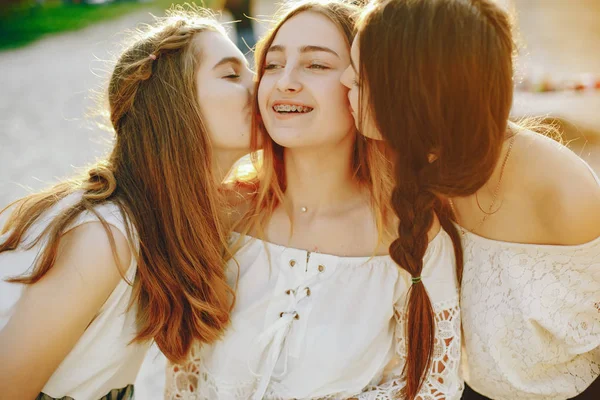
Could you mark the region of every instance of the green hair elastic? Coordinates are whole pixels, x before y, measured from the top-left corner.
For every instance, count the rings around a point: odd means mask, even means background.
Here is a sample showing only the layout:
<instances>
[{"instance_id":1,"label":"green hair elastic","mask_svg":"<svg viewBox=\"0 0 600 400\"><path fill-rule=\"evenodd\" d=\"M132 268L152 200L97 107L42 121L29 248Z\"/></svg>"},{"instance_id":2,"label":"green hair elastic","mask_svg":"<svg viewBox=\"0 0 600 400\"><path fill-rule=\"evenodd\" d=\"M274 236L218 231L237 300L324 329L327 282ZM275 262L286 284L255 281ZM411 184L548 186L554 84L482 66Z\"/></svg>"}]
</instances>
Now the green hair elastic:
<instances>
[{"instance_id":1,"label":"green hair elastic","mask_svg":"<svg viewBox=\"0 0 600 400\"><path fill-rule=\"evenodd\" d=\"M412 284L415 284L421 282L421 276L417 276L419 277L413 277L411 278Z\"/></svg>"}]
</instances>

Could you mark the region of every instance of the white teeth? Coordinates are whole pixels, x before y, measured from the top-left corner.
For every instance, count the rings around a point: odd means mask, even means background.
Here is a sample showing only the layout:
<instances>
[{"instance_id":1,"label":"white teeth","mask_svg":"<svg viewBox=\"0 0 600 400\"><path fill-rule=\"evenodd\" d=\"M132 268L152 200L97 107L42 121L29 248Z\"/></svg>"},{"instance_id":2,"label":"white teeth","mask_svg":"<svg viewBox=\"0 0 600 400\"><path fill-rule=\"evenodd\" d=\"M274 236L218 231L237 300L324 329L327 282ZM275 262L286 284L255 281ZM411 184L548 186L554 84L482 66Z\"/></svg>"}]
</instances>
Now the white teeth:
<instances>
[{"instance_id":1,"label":"white teeth","mask_svg":"<svg viewBox=\"0 0 600 400\"><path fill-rule=\"evenodd\" d=\"M292 112L305 113L311 111L311 108L298 105L281 105L281 104L273 107L273 109L277 112Z\"/></svg>"}]
</instances>

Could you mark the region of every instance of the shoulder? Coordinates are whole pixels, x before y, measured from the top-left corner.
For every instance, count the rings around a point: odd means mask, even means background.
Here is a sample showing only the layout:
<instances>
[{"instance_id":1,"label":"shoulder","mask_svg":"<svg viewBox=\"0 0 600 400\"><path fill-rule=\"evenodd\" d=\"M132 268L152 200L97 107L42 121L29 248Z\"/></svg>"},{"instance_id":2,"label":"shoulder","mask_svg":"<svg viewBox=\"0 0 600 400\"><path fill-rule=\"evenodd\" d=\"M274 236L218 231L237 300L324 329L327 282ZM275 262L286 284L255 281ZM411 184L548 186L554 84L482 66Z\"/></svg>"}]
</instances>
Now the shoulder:
<instances>
[{"instance_id":1,"label":"shoulder","mask_svg":"<svg viewBox=\"0 0 600 400\"><path fill-rule=\"evenodd\" d=\"M4 364L9 365L15 378L20 372L28 371L27 376L11 380L10 385L29 387L30 392L39 392L79 340L119 284L122 275L117 266L130 264L131 256L127 241L118 229L111 226L109 230L114 238L113 244L109 239L109 234L100 222L91 222L76 226L63 234L57 244L58 249L50 248L50 255L46 252L42 254L42 260L51 263L51 267L44 266L45 274L35 280L23 290L21 295L8 322L0 332ZM0 386L6 388L7 381L3 380ZM24 352L18 349L29 350Z\"/></svg>"},{"instance_id":2,"label":"shoulder","mask_svg":"<svg viewBox=\"0 0 600 400\"><path fill-rule=\"evenodd\" d=\"M531 197L535 213L540 223L558 244L569 245L586 243L600 236L600 185L586 164L573 152L563 145L545 136L528 131L522 131L518 137L518 146L515 146L516 166L514 176L519 175L519 190Z\"/></svg>"},{"instance_id":3,"label":"shoulder","mask_svg":"<svg viewBox=\"0 0 600 400\"><path fill-rule=\"evenodd\" d=\"M127 271L133 257L129 242L124 233L112 223L105 227L100 221L90 221L76 226L63 234L60 242L56 268L77 270L83 276L88 275L92 278L100 278L111 281L118 278Z\"/></svg>"},{"instance_id":4,"label":"shoulder","mask_svg":"<svg viewBox=\"0 0 600 400\"><path fill-rule=\"evenodd\" d=\"M67 225L62 229L56 258L56 262L51 271L67 270L71 272L75 269L82 278L86 274L99 279L103 277L109 280L120 277L126 273L131 263L133 255L132 251L138 248L135 243L131 243L128 234L136 235L129 224L127 216L119 205L111 200L96 204L91 208L82 211ZM83 199L83 193L75 192L57 204L48 223L54 220L58 214L70 207L76 206ZM45 242L46 246L50 243Z\"/></svg>"},{"instance_id":5,"label":"shoulder","mask_svg":"<svg viewBox=\"0 0 600 400\"><path fill-rule=\"evenodd\" d=\"M138 233L132 217L128 211L126 206L122 206L118 201L108 200L97 204L90 208L82 211L65 230L64 233L72 230L84 225L90 225L86 229L101 228L109 240L124 239L129 248L137 253L140 249Z\"/></svg>"}]
</instances>

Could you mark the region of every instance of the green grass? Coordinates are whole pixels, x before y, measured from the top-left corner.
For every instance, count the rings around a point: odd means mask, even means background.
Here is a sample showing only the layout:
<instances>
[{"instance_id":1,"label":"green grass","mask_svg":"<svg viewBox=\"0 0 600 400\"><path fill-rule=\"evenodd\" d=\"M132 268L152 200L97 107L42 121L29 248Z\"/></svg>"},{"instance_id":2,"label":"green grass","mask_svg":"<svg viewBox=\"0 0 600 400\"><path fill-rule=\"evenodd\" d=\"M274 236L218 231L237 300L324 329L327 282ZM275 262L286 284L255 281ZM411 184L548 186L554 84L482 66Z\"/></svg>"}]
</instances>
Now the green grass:
<instances>
[{"instance_id":1,"label":"green grass","mask_svg":"<svg viewBox=\"0 0 600 400\"><path fill-rule=\"evenodd\" d=\"M49 34L77 30L98 22L122 16L133 11L147 9L159 10L168 8L173 3L183 3L186 1L170 0L157 0L141 3L134 1L121 1L105 4L93 5L79 4L65 5L61 0L47 0L40 6L36 6L34 0L14 1L12 6L4 6L0 11L0 50L12 49L21 47ZM205 2L210 4L210 0Z\"/></svg>"}]
</instances>

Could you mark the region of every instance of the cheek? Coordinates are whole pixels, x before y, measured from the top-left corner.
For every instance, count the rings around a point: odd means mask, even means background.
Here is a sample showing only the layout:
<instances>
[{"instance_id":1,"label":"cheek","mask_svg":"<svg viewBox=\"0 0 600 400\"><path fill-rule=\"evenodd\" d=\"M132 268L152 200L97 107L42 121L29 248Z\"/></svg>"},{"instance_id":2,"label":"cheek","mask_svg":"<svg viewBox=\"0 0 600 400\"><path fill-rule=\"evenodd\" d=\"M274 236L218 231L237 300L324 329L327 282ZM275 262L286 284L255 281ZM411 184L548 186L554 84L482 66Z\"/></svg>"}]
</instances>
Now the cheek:
<instances>
[{"instance_id":1,"label":"cheek","mask_svg":"<svg viewBox=\"0 0 600 400\"><path fill-rule=\"evenodd\" d=\"M215 92L212 97L215 104L227 112L233 113L234 112L240 112L243 107L245 106L248 101L247 93L242 86L226 83L215 89Z\"/></svg>"},{"instance_id":2,"label":"cheek","mask_svg":"<svg viewBox=\"0 0 600 400\"><path fill-rule=\"evenodd\" d=\"M328 99L323 102L329 114L330 113L337 116L339 124L339 119L347 119L352 120L352 116L350 112L349 105L348 89L339 82L333 83L327 87L323 87L323 93Z\"/></svg>"},{"instance_id":3,"label":"cheek","mask_svg":"<svg viewBox=\"0 0 600 400\"><path fill-rule=\"evenodd\" d=\"M269 98L269 95L271 91L272 83L270 77L263 76L258 86L256 97L257 96L259 110L263 115L266 111Z\"/></svg>"},{"instance_id":4,"label":"cheek","mask_svg":"<svg viewBox=\"0 0 600 400\"><path fill-rule=\"evenodd\" d=\"M223 144L234 144L230 136L237 135L241 132L247 131L243 125L249 125L245 121L246 107L248 104L248 96L243 87L224 82L214 82L199 87L200 99L199 103L201 111L211 139L215 145L219 146Z\"/></svg>"},{"instance_id":5,"label":"cheek","mask_svg":"<svg viewBox=\"0 0 600 400\"><path fill-rule=\"evenodd\" d=\"M211 112L224 113L237 113L241 112L248 102L248 92L243 86L229 80L214 78L210 78L198 83L198 88L199 102L202 109L211 110Z\"/></svg>"}]
</instances>

